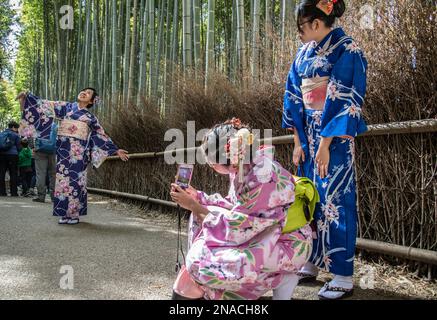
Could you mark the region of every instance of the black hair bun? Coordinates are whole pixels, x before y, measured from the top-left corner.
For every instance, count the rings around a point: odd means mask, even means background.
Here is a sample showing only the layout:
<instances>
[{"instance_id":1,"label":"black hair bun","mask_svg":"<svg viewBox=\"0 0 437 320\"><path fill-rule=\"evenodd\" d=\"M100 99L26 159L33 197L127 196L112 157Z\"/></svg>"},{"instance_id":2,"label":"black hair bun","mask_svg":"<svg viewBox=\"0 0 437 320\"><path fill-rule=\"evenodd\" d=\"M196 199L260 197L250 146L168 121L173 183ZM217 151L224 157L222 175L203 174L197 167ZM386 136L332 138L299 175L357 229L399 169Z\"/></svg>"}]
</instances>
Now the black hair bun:
<instances>
[{"instance_id":1,"label":"black hair bun","mask_svg":"<svg viewBox=\"0 0 437 320\"><path fill-rule=\"evenodd\" d=\"M346 6L344 0L337 0L338 1L334 4L333 13L332 11L331 15L337 18L341 18L345 12L346 10Z\"/></svg>"}]
</instances>

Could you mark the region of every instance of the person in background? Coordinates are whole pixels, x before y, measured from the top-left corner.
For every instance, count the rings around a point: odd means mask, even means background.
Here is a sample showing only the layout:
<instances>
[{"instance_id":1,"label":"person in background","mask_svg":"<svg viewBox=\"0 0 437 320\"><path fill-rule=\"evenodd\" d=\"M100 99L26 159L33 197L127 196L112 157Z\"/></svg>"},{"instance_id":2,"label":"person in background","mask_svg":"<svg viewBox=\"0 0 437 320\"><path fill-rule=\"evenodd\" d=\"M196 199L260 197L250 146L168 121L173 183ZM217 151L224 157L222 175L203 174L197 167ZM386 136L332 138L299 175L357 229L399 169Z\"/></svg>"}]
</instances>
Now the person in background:
<instances>
[{"instance_id":1,"label":"person in background","mask_svg":"<svg viewBox=\"0 0 437 320\"><path fill-rule=\"evenodd\" d=\"M32 177L32 169L31 165L32 159L32 152L30 148L29 149L29 144L27 139L21 139L21 150L19 154L18 166L19 170L20 180L22 184L22 197L26 197L30 196L30 188Z\"/></svg>"},{"instance_id":2,"label":"person in background","mask_svg":"<svg viewBox=\"0 0 437 320\"><path fill-rule=\"evenodd\" d=\"M8 124L8 129L7 129L1 133L0 146L0 196L7 196L6 190L6 186L5 181L6 171L9 171L10 181L10 192L12 197L18 197L17 181L18 179L18 155L21 149L20 138L18 134L19 124L13 121Z\"/></svg>"},{"instance_id":3,"label":"person in background","mask_svg":"<svg viewBox=\"0 0 437 320\"><path fill-rule=\"evenodd\" d=\"M35 139L31 138L28 139L29 143L29 147L32 151L31 167L32 171L32 175L30 187L29 192L30 195L33 196L37 194L35 191L36 185L36 175L35 160L34 156L35 152Z\"/></svg>"},{"instance_id":4,"label":"person in background","mask_svg":"<svg viewBox=\"0 0 437 320\"><path fill-rule=\"evenodd\" d=\"M54 195L56 176L56 153L55 146L52 148L41 148L38 138L35 138L35 150L34 155L36 179L37 197L32 200L35 202L45 203L45 199L48 192L52 201L54 200ZM50 135L56 137L57 135L57 126L52 124Z\"/></svg>"}]
</instances>

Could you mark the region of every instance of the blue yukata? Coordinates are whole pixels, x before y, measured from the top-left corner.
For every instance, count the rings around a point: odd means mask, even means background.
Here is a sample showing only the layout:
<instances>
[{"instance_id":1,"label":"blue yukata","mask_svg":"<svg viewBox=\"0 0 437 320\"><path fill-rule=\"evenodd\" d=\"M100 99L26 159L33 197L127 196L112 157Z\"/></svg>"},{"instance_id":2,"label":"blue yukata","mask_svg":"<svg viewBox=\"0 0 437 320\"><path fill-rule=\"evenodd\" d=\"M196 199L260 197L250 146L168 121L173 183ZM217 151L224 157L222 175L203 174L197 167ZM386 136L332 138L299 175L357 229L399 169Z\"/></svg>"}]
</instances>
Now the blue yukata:
<instances>
[{"instance_id":1,"label":"blue yukata","mask_svg":"<svg viewBox=\"0 0 437 320\"><path fill-rule=\"evenodd\" d=\"M336 275L351 276L353 272L357 227L357 216L354 138L368 129L362 115L362 110L366 89L367 62L362 52L353 39L346 35L340 27L334 29L318 44L314 41L307 43L300 48L288 76L284 101L282 127L296 129L305 155L305 160L299 169L299 174L314 180L321 199L315 210L315 232L312 255L309 261L321 268ZM333 138L330 148L330 159L327 177L321 179L318 174L315 159L322 137Z\"/></svg>"},{"instance_id":2,"label":"blue yukata","mask_svg":"<svg viewBox=\"0 0 437 320\"><path fill-rule=\"evenodd\" d=\"M105 133L95 116L86 109L80 109L77 103L58 102L43 100L31 94L28 94L25 103L20 126L20 135L27 137L49 139L52 124L55 119L60 120L56 148L57 166L54 199L53 215L69 218L76 218L87 214L87 166L91 162L97 169L107 157L113 155L118 151L117 147Z\"/></svg>"}]
</instances>

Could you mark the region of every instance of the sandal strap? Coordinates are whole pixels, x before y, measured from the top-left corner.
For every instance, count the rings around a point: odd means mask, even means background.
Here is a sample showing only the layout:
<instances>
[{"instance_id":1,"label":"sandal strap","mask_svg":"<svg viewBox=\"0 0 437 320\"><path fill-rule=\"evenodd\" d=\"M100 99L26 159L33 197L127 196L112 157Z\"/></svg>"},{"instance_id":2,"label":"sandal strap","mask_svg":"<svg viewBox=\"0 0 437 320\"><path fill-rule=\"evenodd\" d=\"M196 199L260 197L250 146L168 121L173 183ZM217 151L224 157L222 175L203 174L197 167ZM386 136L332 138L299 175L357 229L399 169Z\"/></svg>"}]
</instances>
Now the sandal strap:
<instances>
[{"instance_id":1,"label":"sandal strap","mask_svg":"<svg viewBox=\"0 0 437 320\"><path fill-rule=\"evenodd\" d=\"M301 278L309 278L318 277L315 275L310 273L302 272L298 272L295 274Z\"/></svg>"},{"instance_id":2,"label":"sandal strap","mask_svg":"<svg viewBox=\"0 0 437 320\"><path fill-rule=\"evenodd\" d=\"M330 286L329 283L326 283L325 286L324 285L326 291L337 292L341 292L348 293L352 291L353 291L353 287L352 289L342 288L344 287L338 287Z\"/></svg>"}]
</instances>

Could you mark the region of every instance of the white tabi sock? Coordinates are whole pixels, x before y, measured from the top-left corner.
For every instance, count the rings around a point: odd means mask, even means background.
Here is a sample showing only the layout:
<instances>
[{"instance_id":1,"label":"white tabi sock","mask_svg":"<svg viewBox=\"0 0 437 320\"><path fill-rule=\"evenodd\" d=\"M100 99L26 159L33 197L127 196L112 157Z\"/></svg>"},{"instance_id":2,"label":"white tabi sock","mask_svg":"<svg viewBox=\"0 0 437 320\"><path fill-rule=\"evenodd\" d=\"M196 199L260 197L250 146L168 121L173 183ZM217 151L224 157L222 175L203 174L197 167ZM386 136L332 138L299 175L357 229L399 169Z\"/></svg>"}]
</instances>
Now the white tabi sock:
<instances>
[{"instance_id":1,"label":"white tabi sock","mask_svg":"<svg viewBox=\"0 0 437 320\"><path fill-rule=\"evenodd\" d=\"M343 276L335 275L334 279L327 284L331 287L338 287L350 290L353 288L353 277L351 276ZM319 296L321 296L328 299L333 299L333 300L341 298L345 293L344 292L336 291L327 291L326 286L324 286L319 292Z\"/></svg>"},{"instance_id":2,"label":"white tabi sock","mask_svg":"<svg viewBox=\"0 0 437 320\"><path fill-rule=\"evenodd\" d=\"M273 289L273 296L272 300L291 300L294 290L298 283L299 279L299 277L295 274L285 274L281 283L277 288Z\"/></svg>"},{"instance_id":3,"label":"white tabi sock","mask_svg":"<svg viewBox=\"0 0 437 320\"><path fill-rule=\"evenodd\" d=\"M332 287L339 287L347 289L352 289L353 287L353 277L351 276L345 276L335 275L334 279L328 284Z\"/></svg>"}]
</instances>

